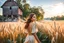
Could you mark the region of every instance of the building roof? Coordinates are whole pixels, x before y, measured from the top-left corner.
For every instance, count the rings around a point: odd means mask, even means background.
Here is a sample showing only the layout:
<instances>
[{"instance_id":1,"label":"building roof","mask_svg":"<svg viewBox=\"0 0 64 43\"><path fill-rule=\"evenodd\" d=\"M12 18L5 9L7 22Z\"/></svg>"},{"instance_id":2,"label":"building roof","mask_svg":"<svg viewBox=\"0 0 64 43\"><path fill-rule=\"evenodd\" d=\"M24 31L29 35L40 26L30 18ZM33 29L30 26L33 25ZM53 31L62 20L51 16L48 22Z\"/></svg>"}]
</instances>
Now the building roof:
<instances>
[{"instance_id":1,"label":"building roof","mask_svg":"<svg viewBox=\"0 0 64 43\"><path fill-rule=\"evenodd\" d=\"M18 6L18 4L14 1L5 1L5 3L0 7L7 6Z\"/></svg>"}]
</instances>

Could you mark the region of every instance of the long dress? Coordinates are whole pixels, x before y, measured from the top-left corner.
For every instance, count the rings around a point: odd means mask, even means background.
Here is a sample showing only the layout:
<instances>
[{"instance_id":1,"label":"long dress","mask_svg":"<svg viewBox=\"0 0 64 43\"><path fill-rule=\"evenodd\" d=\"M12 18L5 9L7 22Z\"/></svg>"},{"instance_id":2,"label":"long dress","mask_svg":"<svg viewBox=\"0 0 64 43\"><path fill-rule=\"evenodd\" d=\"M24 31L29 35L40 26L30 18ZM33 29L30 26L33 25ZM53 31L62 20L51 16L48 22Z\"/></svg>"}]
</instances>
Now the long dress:
<instances>
[{"instance_id":1,"label":"long dress","mask_svg":"<svg viewBox=\"0 0 64 43\"><path fill-rule=\"evenodd\" d=\"M35 43L35 37L33 35L29 35L29 33L26 37L26 38L24 43L28 42L29 43ZM34 23L32 27L31 33L35 33L38 32L38 29L36 29L36 23ZM27 30L26 33L28 33Z\"/></svg>"}]
</instances>

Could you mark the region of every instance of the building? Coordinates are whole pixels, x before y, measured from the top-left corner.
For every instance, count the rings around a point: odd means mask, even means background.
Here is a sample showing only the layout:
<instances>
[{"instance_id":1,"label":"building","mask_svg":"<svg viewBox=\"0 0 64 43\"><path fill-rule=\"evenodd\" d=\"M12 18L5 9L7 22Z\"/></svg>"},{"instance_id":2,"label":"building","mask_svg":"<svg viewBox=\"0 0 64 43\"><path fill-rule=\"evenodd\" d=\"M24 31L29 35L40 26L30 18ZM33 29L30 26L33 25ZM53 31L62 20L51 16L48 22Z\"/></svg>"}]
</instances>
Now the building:
<instances>
[{"instance_id":1,"label":"building","mask_svg":"<svg viewBox=\"0 0 64 43\"><path fill-rule=\"evenodd\" d=\"M3 15L4 17L8 17L12 18L15 17L13 18L18 18L19 15L22 15L22 10L19 8L17 3L13 0L6 0L8 1L4 1L6 2L1 6L3 10Z\"/></svg>"}]
</instances>

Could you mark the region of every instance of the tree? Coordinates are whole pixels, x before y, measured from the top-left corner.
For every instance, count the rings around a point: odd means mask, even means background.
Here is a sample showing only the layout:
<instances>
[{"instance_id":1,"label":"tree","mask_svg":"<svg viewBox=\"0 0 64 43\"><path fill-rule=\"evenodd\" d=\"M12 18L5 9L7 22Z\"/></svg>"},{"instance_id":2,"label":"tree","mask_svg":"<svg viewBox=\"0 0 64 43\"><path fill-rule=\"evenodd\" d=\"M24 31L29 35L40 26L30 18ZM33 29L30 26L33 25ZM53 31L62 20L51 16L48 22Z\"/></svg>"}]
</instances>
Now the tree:
<instances>
[{"instance_id":1,"label":"tree","mask_svg":"<svg viewBox=\"0 0 64 43\"><path fill-rule=\"evenodd\" d=\"M26 3L27 4L23 5L23 16L26 17L30 14L30 5Z\"/></svg>"},{"instance_id":2,"label":"tree","mask_svg":"<svg viewBox=\"0 0 64 43\"><path fill-rule=\"evenodd\" d=\"M26 0L23 0L24 3L26 3Z\"/></svg>"},{"instance_id":3,"label":"tree","mask_svg":"<svg viewBox=\"0 0 64 43\"><path fill-rule=\"evenodd\" d=\"M36 7L32 7L31 10L31 12L36 14L37 18L37 20L39 20L43 19L44 15L44 12L42 8Z\"/></svg>"},{"instance_id":4,"label":"tree","mask_svg":"<svg viewBox=\"0 0 64 43\"><path fill-rule=\"evenodd\" d=\"M20 4L21 0L16 0L16 1L18 4L20 9L22 9L23 13L23 17L25 17L25 18L31 13L35 13L37 17L37 20L39 20L43 19L44 15L44 11L43 11L42 7L38 6L39 7L32 7L32 9L28 3L26 3L26 0L22 1L26 4L22 5L21 2Z\"/></svg>"},{"instance_id":5,"label":"tree","mask_svg":"<svg viewBox=\"0 0 64 43\"><path fill-rule=\"evenodd\" d=\"M64 20L64 15L61 16L51 17L51 20L55 20L53 19L58 20Z\"/></svg>"}]
</instances>

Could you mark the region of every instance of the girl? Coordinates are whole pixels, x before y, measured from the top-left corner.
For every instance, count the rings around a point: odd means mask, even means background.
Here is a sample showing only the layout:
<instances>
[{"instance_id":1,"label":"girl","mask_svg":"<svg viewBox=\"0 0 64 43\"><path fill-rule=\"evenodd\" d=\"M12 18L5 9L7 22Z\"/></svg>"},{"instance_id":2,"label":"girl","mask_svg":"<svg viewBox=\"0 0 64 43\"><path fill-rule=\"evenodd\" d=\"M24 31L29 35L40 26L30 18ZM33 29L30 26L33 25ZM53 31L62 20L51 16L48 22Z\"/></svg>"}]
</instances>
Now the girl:
<instances>
[{"instance_id":1,"label":"girl","mask_svg":"<svg viewBox=\"0 0 64 43\"><path fill-rule=\"evenodd\" d=\"M35 39L36 39L38 43L41 43L36 34L37 32L36 24L37 26L36 19L36 15L33 13L31 13L26 23L25 27L27 35L24 43L35 43Z\"/></svg>"}]
</instances>

